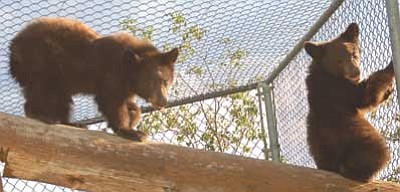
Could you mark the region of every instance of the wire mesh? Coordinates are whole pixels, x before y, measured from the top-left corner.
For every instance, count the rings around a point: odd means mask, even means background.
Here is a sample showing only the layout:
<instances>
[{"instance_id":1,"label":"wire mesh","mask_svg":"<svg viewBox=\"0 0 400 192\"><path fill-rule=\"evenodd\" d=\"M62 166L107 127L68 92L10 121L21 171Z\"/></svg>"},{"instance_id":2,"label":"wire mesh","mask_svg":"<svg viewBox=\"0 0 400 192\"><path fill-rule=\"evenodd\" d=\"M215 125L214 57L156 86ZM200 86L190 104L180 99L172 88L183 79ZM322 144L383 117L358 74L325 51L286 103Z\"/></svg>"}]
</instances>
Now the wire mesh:
<instances>
[{"instance_id":1,"label":"wire mesh","mask_svg":"<svg viewBox=\"0 0 400 192\"><path fill-rule=\"evenodd\" d=\"M255 90L247 92L243 92L225 96L196 102L175 107L169 108L162 112L156 111L144 114L142 122L138 125L137 129L148 132L151 139L156 141L186 146L194 148L233 154L255 158L264 158L264 143L262 142L263 134L259 112L258 101L258 97ZM99 130L111 132L105 123L89 125L89 129Z\"/></svg>"},{"instance_id":2,"label":"wire mesh","mask_svg":"<svg viewBox=\"0 0 400 192\"><path fill-rule=\"evenodd\" d=\"M311 60L303 50L279 76L274 83L275 88L278 124L280 135L280 142L282 147L284 159L292 164L315 167L313 160L309 155L308 149L306 143L306 116L308 112L308 108L305 82L306 70ZM365 0L356 0L354 1L345 1L343 4L313 38L312 41L324 41L332 38L343 32L349 23L356 22L359 24L361 33L360 38L362 53L362 75L365 77L373 72L386 66L391 61L391 50L385 5L385 1ZM386 138L392 153L392 159L387 168L380 174L379 178L399 182L400 176L400 135L398 107L395 93L391 97L389 101L384 104L376 111L369 114L368 118L372 123Z\"/></svg>"},{"instance_id":3,"label":"wire mesh","mask_svg":"<svg viewBox=\"0 0 400 192\"><path fill-rule=\"evenodd\" d=\"M226 0L222 1L130 1L126 0L116 1L103 0L97 1L66 0L60 1L25 0L16 2L7 0L0 2L0 30L0 38L4 40L0 47L1 52L0 59L0 92L4 94L0 103L0 111L23 116L23 100L18 87L10 78L8 74L8 48L9 40L31 19L41 16L62 16L76 18L84 22L102 34L108 34L122 30L121 22L129 18L135 21L135 27L142 29L148 34L152 34L152 40L157 47L161 48L165 45L174 46L182 45L182 31L173 32L174 20L169 16L176 13L184 15L187 25L185 30L197 29L205 32L203 37L192 41L187 51L196 50L190 57L177 65L177 76L174 88L180 94L171 93L171 102L198 95L216 92L229 88L231 83L239 86L265 79L267 75L285 54L307 30L321 13L329 6L330 1L322 2L311 0L299 1L248 1L240 0L230 1ZM91 118L99 115L91 97L85 96L74 97L74 107L73 120L79 120ZM227 67L226 62L233 62L238 67ZM242 58L240 62L236 60Z\"/></svg>"},{"instance_id":4,"label":"wire mesh","mask_svg":"<svg viewBox=\"0 0 400 192\"><path fill-rule=\"evenodd\" d=\"M0 38L5 42L0 45L0 111L17 115L23 115L23 99L18 86L10 77L8 73L8 47L10 39L31 19L42 16L62 16L76 18L84 22L103 35L119 31L123 28L122 23L127 19L132 19L135 25L131 27L152 36L152 40L159 49L164 45L175 46L182 45L182 31L173 32L174 19L169 16L174 14L183 15L188 25L184 30L198 29L205 32L204 37L190 43L190 47L187 51L190 58L185 59L176 67L177 73L173 91L171 91L171 102L178 101L198 95L206 95L265 79L265 75L272 70L279 60L296 42L298 37L305 33L312 23L329 5L329 1L323 2L307 0L301 2L288 0L284 1L259 1L231 0L215 1L208 0L202 1L180 1L164 0L160 1L100 0L94 1L72 0L55 1L29 0L15 1L5 0L0 2ZM242 142L235 141L238 146L234 146L230 143L213 145L212 133L205 128L212 126L200 124L206 122L205 117L198 116L194 126L200 130L190 138L180 138L177 133L182 131L170 128L166 130L165 125L160 125L160 131L153 137L158 140L180 144L189 144L193 147L258 157L263 153L259 146L251 141ZM100 116L91 96L74 96L73 121L89 119ZM5 191L41 191L40 187L47 186L42 184L31 186L28 182L10 179L5 179ZM199 106L194 105L190 107L186 107L189 113ZM222 119L226 114L214 115L214 118ZM259 132L249 133L242 131L252 137ZM218 135L230 135L228 130ZM227 124L235 123L233 118L230 122L222 121ZM149 122L145 116L142 122ZM232 138L242 140L231 134ZM196 51L190 56L191 49ZM310 8L315 11L307 12ZM188 117L183 115L181 119ZM184 130L189 132L194 130Z\"/></svg>"}]
</instances>

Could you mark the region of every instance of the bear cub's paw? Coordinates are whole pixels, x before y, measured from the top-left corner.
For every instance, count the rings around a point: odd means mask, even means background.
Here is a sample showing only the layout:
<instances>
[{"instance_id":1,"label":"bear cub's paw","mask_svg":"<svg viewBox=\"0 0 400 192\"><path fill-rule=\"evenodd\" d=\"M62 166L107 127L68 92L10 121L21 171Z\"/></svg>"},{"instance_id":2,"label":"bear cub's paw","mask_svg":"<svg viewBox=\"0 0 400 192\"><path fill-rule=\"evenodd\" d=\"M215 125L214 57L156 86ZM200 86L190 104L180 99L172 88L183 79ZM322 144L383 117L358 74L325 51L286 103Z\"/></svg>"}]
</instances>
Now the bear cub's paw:
<instances>
[{"instance_id":1,"label":"bear cub's paw","mask_svg":"<svg viewBox=\"0 0 400 192\"><path fill-rule=\"evenodd\" d=\"M148 136L145 132L137 130L127 130L121 129L117 132L116 133L117 135L122 137L126 139L132 140L133 141L144 142L146 141Z\"/></svg>"},{"instance_id":2,"label":"bear cub's paw","mask_svg":"<svg viewBox=\"0 0 400 192\"><path fill-rule=\"evenodd\" d=\"M393 64L391 61L390 64L385 68L371 75L368 81L366 91L372 93L376 93L371 95L372 98L367 97L366 99L375 100L376 103L379 104L387 100L394 90L395 87L394 84L395 75L394 74Z\"/></svg>"},{"instance_id":3,"label":"bear cub's paw","mask_svg":"<svg viewBox=\"0 0 400 192\"><path fill-rule=\"evenodd\" d=\"M383 101L387 100L394 90L395 87L394 82L395 77L393 65L393 62L389 62L391 63L384 69L381 71L384 73L380 78L379 84L383 85L387 85L385 86L381 86L383 95L381 100Z\"/></svg>"}]
</instances>

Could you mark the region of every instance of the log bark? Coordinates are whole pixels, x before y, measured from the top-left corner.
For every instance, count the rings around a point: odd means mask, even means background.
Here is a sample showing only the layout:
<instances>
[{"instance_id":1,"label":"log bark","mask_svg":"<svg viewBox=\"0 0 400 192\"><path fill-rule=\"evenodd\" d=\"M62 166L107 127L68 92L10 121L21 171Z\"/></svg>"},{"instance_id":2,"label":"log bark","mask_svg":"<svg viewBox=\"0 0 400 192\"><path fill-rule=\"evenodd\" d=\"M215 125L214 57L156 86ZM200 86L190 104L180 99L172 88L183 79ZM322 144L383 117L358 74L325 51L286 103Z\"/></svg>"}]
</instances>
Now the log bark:
<instances>
[{"instance_id":1,"label":"log bark","mask_svg":"<svg viewBox=\"0 0 400 192\"><path fill-rule=\"evenodd\" d=\"M165 144L151 143L137 143L106 133L59 125L48 125L28 118L18 117L0 113L0 160L6 163L3 177L9 177L44 182L71 188L89 191L97 191L179 192L257 192L274 191L281 192L306 191L331 192L400 191L400 187L397 183L381 182L361 183L349 180L333 173L313 169L218 153Z\"/></svg>"}]
</instances>

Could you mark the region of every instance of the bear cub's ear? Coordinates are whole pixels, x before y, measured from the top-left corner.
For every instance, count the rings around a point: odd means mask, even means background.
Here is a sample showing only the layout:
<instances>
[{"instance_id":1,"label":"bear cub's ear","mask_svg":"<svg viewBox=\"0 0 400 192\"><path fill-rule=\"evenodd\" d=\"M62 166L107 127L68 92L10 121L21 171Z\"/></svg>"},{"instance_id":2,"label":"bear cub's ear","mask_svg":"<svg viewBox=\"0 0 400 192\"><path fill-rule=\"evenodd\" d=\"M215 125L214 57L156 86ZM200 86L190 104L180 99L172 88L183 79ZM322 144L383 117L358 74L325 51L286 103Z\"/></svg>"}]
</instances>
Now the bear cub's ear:
<instances>
[{"instance_id":1,"label":"bear cub's ear","mask_svg":"<svg viewBox=\"0 0 400 192\"><path fill-rule=\"evenodd\" d=\"M134 50L127 48L124 52L124 57L123 55L125 62L126 62L130 64L139 63L142 61L141 55L140 57Z\"/></svg>"},{"instance_id":2,"label":"bear cub's ear","mask_svg":"<svg viewBox=\"0 0 400 192\"><path fill-rule=\"evenodd\" d=\"M305 41L304 47L307 53L313 58L317 58L321 56L322 54L322 47L321 47L318 45L312 42L307 41L306 43Z\"/></svg>"},{"instance_id":3,"label":"bear cub's ear","mask_svg":"<svg viewBox=\"0 0 400 192\"><path fill-rule=\"evenodd\" d=\"M173 66L176 61L179 54L179 49L177 48L175 48L170 51L163 54L164 56L164 57L166 64L171 65Z\"/></svg>"},{"instance_id":4,"label":"bear cub's ear","mask_svg":"<svg viewBox=\"0 0 400 192\"><path fill-rule=\"evenodd\" d=\"M383 70L388 73L394 74L394 70L393 61L390 61L390 62Z\"/></svg>"},{"instance_id":5,"label":"bear cub's ear","mask_svg":"<svg viewBox=\"0 0 400 192\"><path fill-rule=\"evenodd\" d=\"M351 23L347 28L345 32L342 33L340 37L344 40L348 42L352 42L354 43L358 41L359 33L359 28L357 24L355 23Z\"/></svg>"}]
</instances>

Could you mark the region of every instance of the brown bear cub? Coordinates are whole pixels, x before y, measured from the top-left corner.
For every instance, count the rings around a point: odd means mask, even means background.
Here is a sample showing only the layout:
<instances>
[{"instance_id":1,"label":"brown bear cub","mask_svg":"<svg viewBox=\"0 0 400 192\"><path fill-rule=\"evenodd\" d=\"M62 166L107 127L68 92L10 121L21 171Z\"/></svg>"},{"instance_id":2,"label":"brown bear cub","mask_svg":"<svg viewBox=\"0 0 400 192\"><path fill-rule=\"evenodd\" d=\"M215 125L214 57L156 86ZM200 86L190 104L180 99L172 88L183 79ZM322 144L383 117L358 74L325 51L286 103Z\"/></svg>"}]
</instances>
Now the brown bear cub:
<instances>
[{"instance_id":1,"label":"brown bear cub","mask_svg":"<svg viewBox=\"0 0 400 192\"><path fill-rule=\"evenodd\" d=\"M312 62L309 68L309 73L306 79L306 84L308 91L309 113L307 119L308 136L307 138L311 154L318 168L339 173L343 176L355 180L367 182L386 165L390 158L389 152L385 140L379 133L364 117L365 113L372 110L387 99L393 90L394 76L393 64L391 63L384 69L374 73L366 80L360 82L360 51L358 38L359 30L357 23L349 24L347 30L331 41L318 43L306 42L304 46L306 51L312 58Z\"/></svg>"},{"instance_id":2,"label":"brown bear cub","mask_svg":"<svg viewBox=\"0 0 400 192\"><path fill-rule=\"evenodd\" d=\"M139 142L146 138L146 134L132 129L140 120L141 110L135 103L135 94L149 102L156 108L163 108L167 103L167 91L172 83L174 75L174 64L178 55L178 49L173 49L168 52L161 52L147 41L141 40L125 33L115 34L103 37L84 24L75 20L63 18L39 18L29 24L12 39L10 47L10 72L22 88L26 101L24 107L26 116L48 123L68 123L72 101L71 96L78 93L87 94L93 94L100 110L107 120L110 127L119 135Z\"/></svg>"}]
</instances>

